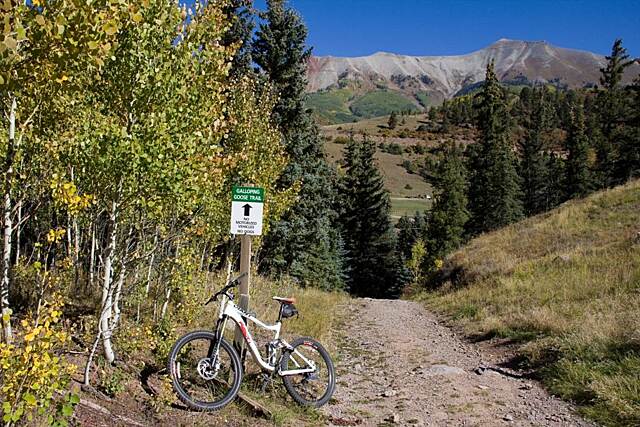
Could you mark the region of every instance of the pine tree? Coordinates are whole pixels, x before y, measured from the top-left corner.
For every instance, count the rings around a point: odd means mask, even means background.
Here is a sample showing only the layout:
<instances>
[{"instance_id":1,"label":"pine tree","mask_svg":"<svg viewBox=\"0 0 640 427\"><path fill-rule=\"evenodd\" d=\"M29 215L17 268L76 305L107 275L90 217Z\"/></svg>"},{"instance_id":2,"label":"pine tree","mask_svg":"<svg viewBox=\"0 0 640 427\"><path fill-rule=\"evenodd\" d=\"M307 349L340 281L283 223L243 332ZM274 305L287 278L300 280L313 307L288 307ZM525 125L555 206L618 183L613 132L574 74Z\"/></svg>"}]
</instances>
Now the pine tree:
<instances>
[{"instance_id":1,"label":"pine tree","mask_svg":"<svg viewBox=\"0 0 640 427\"><path fill-rule=\"evenodd\" d=\"M566 142L567 159L566 162L566 189L568 198L583 197L591 192L592 187L591 174L589 168L589 144L585 132L585 121L583 107L580 101L575 101L571 107L571 122Z\"/></svg>"},{"instance_id":2,"label":"pine tree","mask_svg":"<svg viewBox=\"0 0 640 427\"><path fill-rule=\"evenodd\" d=\"M319 131L310 114L304 107L306 63L311 51L305 46L307 30L298 14L285 6L283 0L269 0L267 11L260 16L265 20L258 30L252 48L252 58L279 94L279 99L273 111L273 119L282 132L289 163L279 181L280 188L288 188L300 184L300 190L294 206L278 221L271 224L269 234L265 236L260 262L260 271L277 275L289 274L303 284L328 288L339 287L342 282L341 238L338 231L336 176L325 160Z\"/></svg>"},{"instance_id":3,"label":"pine tree","mask_svg":"<svg viewBox=\"0 0 640 427\"><path fill-rule=\"evenodd\" d=\"M437 191L434 203L429 215L425 234L423 239L426 243L427 254L424 259L423 270L428 272L434 269L435 261L443 258L462 244L464 240L465 225L469 218L466 193L467 185L462 149L450 142L445 149L441 160L437 167L436 176L433 184Z\"/></svg>"},{"instance_id":4,"label":"pine tree","mask_svg":"<svg viewBox=\"0 0 640 427\"><path fill-rule=\"evenodd\" d=\"M496 78L493 61L487 65L486 78L482 90L478 95L478 128L480 132L480 143L469 145L468 152L470 177L469 196L469 207L471 214L471 219L468 224L468 232L472 235L493 230L516 221L522 217L522 211L520 183L516 168L516 161L510 140L510 126L508 112L506 106L506 94Z\"/></svg>"},{"instance_id":5,"label":"pine tree","mask_svg":"<svg viewBox=\"0 0 640 427\"><path fill-rule=\"evenodd\" d=\"M345 149L345 157L344 161L346 172L342 185L342 196L344 211L342 218L346 257L349 268L347 283L349 291L356 296L385 297L398 295L401 286L407 278L407 271L396 251L396 240L389 217L390 201L388 193L384 188L383 179L374 162L375 146L365 138L361 142L351 138Z\"/></svg>"},{"instance_id":6,"label":"pine tree","mask_svg":"<svg viewBox=\"0 0 640 427\"><path fill-rule=\"evenodd\" d=\"M421 236L424 232L426 221L425 215L417 211L413 217L406 215L401 217L395 227L398 230L397 235L397 243L398 251L405 261L411 259L412 248L415 243Z\"/></svg>"},{"instance_id":7,"label":"pine tree","mask_svg":"<svg viewBox=\"0 0 640 427\"><path fill-rule=\"evenodd\" d=\"M398 121L397 116L395 111L392 111L390 116L388 120L388 125L389 129L394 129L397 127Z\"/></svg>"},{"instance_id":8,"label":"pine tree","mask_svg":"<svg viewBox=\"0 0 640 427\"><path fill-rule=\"evenodd\" d=\"M312 51L306 46L307 30L300 16L293 10L285 6L285 0L267 0L267 11L260 15L265 22L260 25L255 37L252 47L252 59L266 74L280 97L279 101L274 110L274 119L282 129L286 138L290 130L294 130L305 115L304 103L306 83L306 71L307 63ZM289 150L293 152L307 147L296 147ZM293 141L287 140L289 146Z\"/></svg>"},{"instance_id":9,"label":"pine tree","mask_svg":"<svg viewBox=\"0 0 640 427\"><path fill-rule=\"evenodd\" d=\"M550 107L547 98L547 90L524 91L524 88L520 95L525 97L523 104L523 124L526 132L525 137L521 144L522 157L520 163L520 173L522 185L524 211L526 215L534 215L549 209L549 157L546 152L545 135L550 129Z\"/></svg>"},{"instance_id":10,"label":"pine tree","mask_svg":"<svg viewBox=\"0 0 640 427\"><path fill-rule=\"evenodd\" d=\"M252 61L251 56L251 45L254 26L254 17L252 11L252 0L230 0L223 10L228 19L232 23L230 28L222 39L223 46L239 45L232 62L231 72L231 76L247 75L251 70Z\"/></svg>"},{"instance_id":11,"label":"pine tree","mask_svg":"<svg viewBox=\"0 0 640 427\"><path fill-rule=\"evenodd\" d=\"M625 89L620 86L625 71L632 63L626 50L622 45L622 40L618 39L614 42L610 56L606 56L607 62L606 67L600 70L602 75L600 81L602 87L599 91L597 103L599 112L598 116L600 121L603 138L597 150L597 169L600 187L608 187L620 183L623 179L616 172L616 166L619 162L620 154L618 144L625 131L621 126L624 122L624 118L629 116L629 105Z\"/></svg>"},{"instance_id":12,"label":"pine tree","mask_svg":"<svg viewBox=\"0 0 640 427\"><path fill-rule=\"evenodd\" d=\"M630 179L640 177L640 76L638 76L627 90L627 100L629 107L625 110L624 127L620 133L617 160L615 166L615 175L617 182L625 182Z\"/></svg>"}]
</instances>

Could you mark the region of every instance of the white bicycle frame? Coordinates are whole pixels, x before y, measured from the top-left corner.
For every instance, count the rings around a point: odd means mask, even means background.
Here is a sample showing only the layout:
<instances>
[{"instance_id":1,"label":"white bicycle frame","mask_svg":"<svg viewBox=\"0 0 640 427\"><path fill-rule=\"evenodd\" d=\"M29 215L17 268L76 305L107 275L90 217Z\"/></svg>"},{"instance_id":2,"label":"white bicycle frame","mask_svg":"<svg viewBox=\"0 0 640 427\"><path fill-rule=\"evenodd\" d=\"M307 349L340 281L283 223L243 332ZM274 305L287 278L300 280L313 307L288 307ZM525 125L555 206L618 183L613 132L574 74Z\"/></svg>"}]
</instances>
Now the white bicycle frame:
<instances>
[{"instance_id":1,"label":"white bicycle frame","mask_svg":"<svg viewBox=\"0 0 640 427\"><path fill-rule=\"evenodd\" d=\"M280 340L284 347L288 349L293 348L284 340L279 338L281 330L282 323L279 321L272 325L265 324L254 316L245 313L231 300L227 296L223 294L221 298L221 302L219 314L219 318L222 322L221 331L224 332L227 319L231 318L239 328L250 350L252 357L260 366L263 370L270 372L274 372L276 367L263 360L261 355L244 319L246 318L261 328L274 332L274 340ZM298 369L294 369L282 371L278 368L277 374L281 376L296 375L315 372L316 366L314 362L308 359L297 350L293 350L293 354L299 357L310 368L301 368L301 366L292 356L291 360Z\"/></svg>"}]
</instances>

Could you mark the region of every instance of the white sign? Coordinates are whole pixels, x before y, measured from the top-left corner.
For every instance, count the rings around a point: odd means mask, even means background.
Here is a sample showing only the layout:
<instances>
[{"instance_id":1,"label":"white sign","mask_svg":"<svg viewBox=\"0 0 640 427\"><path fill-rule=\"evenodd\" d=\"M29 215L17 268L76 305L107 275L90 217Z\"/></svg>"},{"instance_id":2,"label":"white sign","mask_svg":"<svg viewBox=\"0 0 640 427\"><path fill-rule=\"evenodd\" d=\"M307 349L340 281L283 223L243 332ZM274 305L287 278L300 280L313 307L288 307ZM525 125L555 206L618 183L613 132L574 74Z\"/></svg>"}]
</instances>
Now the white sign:
<instances>
[{"instance_id":1,"label":"white sign","mask_svg":"<svg viewBox=\"0 0 640 427\"><path fill-rule=\"evenodd\" d=\"M264 189L253 187L233 187L232 197L231 220L231 234L242 235L262 235L263 211Z\"/></svg>"}]
</instances>

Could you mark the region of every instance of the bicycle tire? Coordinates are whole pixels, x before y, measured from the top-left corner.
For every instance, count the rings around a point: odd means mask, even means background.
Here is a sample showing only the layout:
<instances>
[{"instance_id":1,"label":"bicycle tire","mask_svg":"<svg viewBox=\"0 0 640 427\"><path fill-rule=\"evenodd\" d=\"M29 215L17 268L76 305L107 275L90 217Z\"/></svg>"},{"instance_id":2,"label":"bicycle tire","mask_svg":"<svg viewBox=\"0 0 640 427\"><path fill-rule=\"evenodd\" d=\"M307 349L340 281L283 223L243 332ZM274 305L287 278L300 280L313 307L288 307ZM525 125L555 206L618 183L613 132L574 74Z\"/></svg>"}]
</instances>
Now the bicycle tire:
<instances>
[{"instance_id":1,"label":"bicycle tire","mask_svg":"<svg viewBox=\"0 0 640 427\"><path fill-rule=\"evenodd\" d=\"M292 352L302 346L312 347L320 356L324 362L326 368L328 380L326 389L322 395L317 399L311 400L304 397L298 390L294 379L306 376L306 374L287 376L282 376L283 381L285 388L294 401L302 406L321 407L329 401L335 390L335 385L336 381L335 370L332 359L326 350L319 342L312 338L308 337L302 337L295 340L291 344L292 350L284 350L280 365L281 372L289 369L289 362Z\"/></svg>"},{"instance_id":2,"label":"bicycle tire","mask_svg":"<svg viewBox=\"0 0 640 427\"><path fill-rule=\"evenodd\" d=\"M168 363L168 370L172 383L173 388L180 400L189 407L198 411L209 412L220 410L234 400L238 393L243 376L243 371L240 359L234 348L224 339L220 342L219 356L220 361L222 357L220 355L223 351L228 357L230 372L234 372L234 382L226 393L219 399L208 401L197 399L182 385L181 363L178 359L184 347L195 340L204 340L205 344L202 348L215 343L216 339L215 333L208 331L193 331L178 339L171 349L169 354ZM201 376L192 375L197 380L209 381L207 384L226 384L218 379L207 379ZM193 369L194 358L188 367ZM210 388L212 386L208 385L204 389Z\"/></svg>"}]
</instances>

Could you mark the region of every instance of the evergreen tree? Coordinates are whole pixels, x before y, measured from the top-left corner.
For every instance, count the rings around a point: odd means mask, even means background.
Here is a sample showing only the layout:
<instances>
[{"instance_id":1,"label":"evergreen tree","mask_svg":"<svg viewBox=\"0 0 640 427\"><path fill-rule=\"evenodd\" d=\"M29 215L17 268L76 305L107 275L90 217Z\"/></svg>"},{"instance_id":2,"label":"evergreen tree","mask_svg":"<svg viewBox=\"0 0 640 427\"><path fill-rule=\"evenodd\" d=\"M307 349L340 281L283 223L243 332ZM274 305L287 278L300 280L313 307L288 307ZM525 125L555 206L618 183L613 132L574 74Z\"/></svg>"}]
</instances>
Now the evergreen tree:
<instances>
[{"instance_id":1,"label":"evergreen tree","mask_svg":"<svg viewBox=\"0 0 640 427\"><path fill-rule=\"evenodd\" d=\"M354 295L376 297L397 296L407 277L407 271L396 252L396 239L389 217L390 201L388 193L384 188L383 179L374 162L375 146L365 138L361 142L351 138L345 149L345 157L344 161L346 172L342 186L342 195L344 210L342 217L343 223L346 258L349 268L347 283L349 291Z\"/></svg>"},{"instance_id":2,"label":"evergreen tree","mask_svg":"<svg viewBox=\"0 0 640 427\"><path fill-rule=\"evenodd\" d=\"M437 112L436 107L433 107L433 106L429 108L428 113L428 119L432 122L434 122L437 118Z\"/></svg>"},{"instance_id":3,"label":"evergreen tree","mask_svg":"<svg viewBox=\"0 0 640 427\"><path fill-rule=\"evenodd\" d=\"M581 197L588 195L592 188L589 166L589 144L585 132L585 122L583 108L581 103L575 101L572 106L571 123L566 142L567 159L566 162L566 189L568 198Z\"/></svg>"},{"instance_id":4,"label":"evergreen tree","mask_svg":"<svg viewBox=\"0 0 640 427\"><path fill-rule=\"evenodd\" d=\"M401 217L395 227L398 231L397 236L397 243L398 251L405 261L411 259L412 247L424 232L426 221L425 215L417 211L413 217L406 215Z\"/></svg>"},{"instance_id":5,"label":"evergreen tree","mask_svg":"<svg viewBox=\"0 0 640 427\"><path fill-rule=\"evenodd\" d=\"M624 123L625 127L620 136L617 159L615 167L615 174L618 182L624 182L630 179L640 177L640 75L635 80L633 85L628 90L628 100L630 108L626 110Z\"/></svg>"},{"instance_id":6,"label":"evergreen tree","mask_svg":"<svg viewBox=\"0 0 640 427\"><path fill-rule=\"evenodd\" d=\"M450 109L449 105L446 100L444 100L441 108L442 114L442 122L440 128L440 132L443 133L448 133L450 129Z\"/></svg>"},{"instance_id":7,"label":"evergreen tree","mask_svg":"<svg viewBox=\"0 0 640 427\"><path fill-rule=\"evenodd\" d=\"M549 172L547 186L548 190L547 209L551 209L557 206L566 200L566 191L565 186L566 182L565 177L565 162L558 155L551 153L548 159L549 166L548 167Z\"/></svg>"},{"instance_id":8,"label":"evergreen tree","mask_svg":"<svg viewBox=\"0 0 640 427\"><path fill-rule=\"evenodd\" d=\"M472 235L493 230L519 220L522 216L521 192L519 178L516 168L516 161L510 140L510 126L508 112L506 106L506 93L500 85L495 74L493 60L487 66L486 78L482 90L478 95L478 128L480 132L479 143L470 145L468 150L470 178L469 195L469 205L471 213L471 219L468 224L468 232Z\"/></svg>"},{"instance_id":9,"label":"evergreen tree","mask_svg":"<svg viewBox=\"0 0 640 427\"><path fill-rule=\"evenodd\" d=\"M550 107L547 98L547 90L524 91L520 95L526 95L526 99L522 99L523 111L523 123L525 130L525 137L521 144L521 150L520 173L522 185L524 211L526 215L534 215L549 209L549 157L546 153L545 134L549 131L550 123Z\"/></svg>"},{"instance_id":10,"label":"evergreen tree","mask_svg":"<svg viewBox=\"0 0 640 427\"><path fill-rule=\"evenodd\" d=\"M251 71L251 45L254 26L254 18L252 10L252 0L230 0L223 10L228 20L232 23L230 28L222 39L222 44L225 46L239 45L232 62L231 73L232 76L246 75Z\"/></svg>"},{"instance_id":11,"label":"evergreen tree","mask_svg":"<svg viewBox=\"0 0 640 427\"><path fill-rule=\"evenodd\" d=\"M261 16L265 21L257 31L252 50L252 58L269 80L280 96L273 112L273 119L282 132L289 163L280 179L279 186L284 189L300 184L300 189L294 204L278 221L270 224L270 232L265 236L260 262L260 271L278 275L289 274L303 284L329 288L339 287L343 282L341 238L337 226L338 217L335 207L337 203L336 176L325 160L319 131L310 114L304 107L306 63L311 51L305 46L307 30L298 14L286 7L283 0L271 0L267 2L268 10Z\"/></svg>"},{"instance_id":12,"label":"evergreen tree","mask_svg":"<svg viewBox=\"0 0 640 427\"><path fill-rule=\"evenodd\" d=\"M464 240L465 225L469 218L466 193L467 183L462 150L450 141L444 152L443 156L437 168L434 186L437 190L434 203L429 215L424 239L428 251L424 260L423 271L428 272L434 269L435 260L444 258L447 254L459 247Z\"/></svg>"},{"instance_id":13,"label":"evergreen tree","mask_svg":"<svg viewBox=\"0 0 640 427\"><path fill-rule=\"evenodd\" d=\"M397 116L395 111L392 111L388 120L388 125L389 129L394 129L397 127L398 121Z\"/></svg>"},{"instance_id":14,"label":"evergreen tree","mask_svg":"<svg viewBox=\"0 0 640 427\"><path fill-rule=\"evenodd\" d=\"M606 67L600 70L602 75L600 81L602 87L599 91L597 101L603 138L597 149L597 169L600 187L609 187L622 181L622 177L616 175L616 164L619 164L618 142L624 137L625 128L623 128L624 118L629 116L629 104L625 89L620 86L626 68L632 64L626 49L622 45L622 40L618 39L614 42L610 56L606 56L607 62Z\"/></svg>"}]
</instances>

